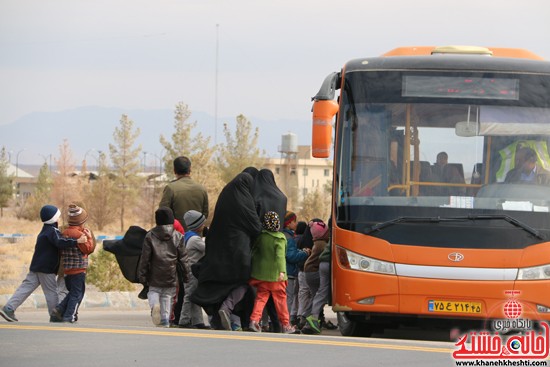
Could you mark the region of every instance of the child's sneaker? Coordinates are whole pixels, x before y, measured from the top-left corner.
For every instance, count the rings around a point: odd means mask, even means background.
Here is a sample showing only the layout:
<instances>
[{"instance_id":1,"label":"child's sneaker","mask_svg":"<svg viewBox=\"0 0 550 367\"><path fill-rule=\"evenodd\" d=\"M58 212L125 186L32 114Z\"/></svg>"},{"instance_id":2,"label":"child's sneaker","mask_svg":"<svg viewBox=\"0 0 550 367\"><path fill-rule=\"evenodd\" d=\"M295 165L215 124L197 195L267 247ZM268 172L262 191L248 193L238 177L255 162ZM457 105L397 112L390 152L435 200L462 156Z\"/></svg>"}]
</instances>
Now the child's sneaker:
<instances>
[{"instance_id":1,"label":"child's sneaker","mask_svg":"<svg viewBox=\"0 0 550 367\"><path fill-rule=\"evenodd\" d=\"M158 303L154 305L151 311L151 313L152 321L155 326L159 326L161 322L160 307L160 303L159 305Z\"/></svg>"},{"instance_id":2,"label":"child's sneaker","mask_svg":"<svg viewBox=\"0 0 550 367\"><path fill-rule=\"evenodd\" d=\"M307 323L306 318L302 316L298 316L297 319L297 325L296 325L298 329L302 329Z\"/></svg>"},{"instance_id":3,"label":"child's sneaker","mask_svg":"<svg viewBox=\"0 0 550 367\"><path fill-rule=\"evenodd\" d=\"M293 325L289 324L284 326L283 326L282 330L284 334L296 334L300 333L300 332L296 330L296 329Z\"/></svg>"},{"instance_id":4,"label":"child's sneaker","mask_svg":"<svg viewBox=\"0 0 550 367\"><path fill-rule=\"evenodd\" d=\"M15 315L14 311L5 306L0 309L0 316L2 316L6 321L11 322L17 322L18 320L15 316Z\"/></svg>"},{"instance_id":5,"label":"child's sneaker","mask_svg":"<svg viewBox=\"0 0 550 367\"><path fill-rule=\"evenodd\" d=\"M313 316L308 316L306 319L307 323L306 324L302 329L302 333L307 334L312 334L317 335L321 333L321 331L320 324L318 319L313 318Z\"/></svg>"},{"instance_id":6,"label":"child's sneaker","mask_svg":"<svg viewBox=\"0 0 550 367\"><path fill-rule=\"evenodd\" d=\"M326 329L329 330L334 330L338 328L338 326L334 325L330 320L328 321L322 321L321 323L321 327Z\"/></svg>"},{"instance_id":7,"label":"child's sneaker","mask_svg":"<svg viewBox=\"0 0 550 367\"><path fill-rule=\"evenodd\" d=\"M262 329L260 325L259 326L259 322L251 320L249 324L249 330L253 332L262 332Z\"/></svg>"},{"instance_id":8,"label":"child's sneaker","mask_svg":"<svg viewBox=\"0 0 550 367\"><path fill-rule=\"evenodd\" d=\"M319 335L320 333L319 331L315 330L308 324L307 324L301 329L301 333L303 334L310 335Z\"/></svg>"},{"instance_id":9,"label":"child's sneaker","mask_svg":"<svg viewBox=\"0 0 550 367\"><path fill-rule=\"evenodd\" d=\"M53 309L51 314L50 317L50 322L62 322L63 320L63 316L60 310L57 307Z\"/></svg>"}]
</instances>

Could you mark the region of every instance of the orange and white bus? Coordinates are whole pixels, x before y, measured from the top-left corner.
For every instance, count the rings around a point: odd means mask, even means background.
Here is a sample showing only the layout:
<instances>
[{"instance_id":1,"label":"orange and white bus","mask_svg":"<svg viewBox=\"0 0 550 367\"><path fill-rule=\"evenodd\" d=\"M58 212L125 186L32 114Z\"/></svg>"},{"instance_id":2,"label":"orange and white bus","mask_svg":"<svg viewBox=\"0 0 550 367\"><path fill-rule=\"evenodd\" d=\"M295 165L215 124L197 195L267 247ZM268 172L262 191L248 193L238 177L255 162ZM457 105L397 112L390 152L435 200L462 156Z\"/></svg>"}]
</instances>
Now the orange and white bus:
<instances>
[{"instance_id":1,"label":"orange and white bus","mask_svg":"<svg viewBox=\"0 0 550 367\"><path fill-rule=\"evenodd\" d=\"M313 100L313 156L326 158L333 153L334 163L332 219L332 309L337 312L342 335L369 335L374 330L397 324L431 321L439 325L507 318L504 305L510 300L510 291L521 306L521 318L550 321L550 131L550 63L527 50L455 46L451 47L407 47L395 49L382 56L349 61L340 72L330 74Z\"/></svg>"}]
</instances>

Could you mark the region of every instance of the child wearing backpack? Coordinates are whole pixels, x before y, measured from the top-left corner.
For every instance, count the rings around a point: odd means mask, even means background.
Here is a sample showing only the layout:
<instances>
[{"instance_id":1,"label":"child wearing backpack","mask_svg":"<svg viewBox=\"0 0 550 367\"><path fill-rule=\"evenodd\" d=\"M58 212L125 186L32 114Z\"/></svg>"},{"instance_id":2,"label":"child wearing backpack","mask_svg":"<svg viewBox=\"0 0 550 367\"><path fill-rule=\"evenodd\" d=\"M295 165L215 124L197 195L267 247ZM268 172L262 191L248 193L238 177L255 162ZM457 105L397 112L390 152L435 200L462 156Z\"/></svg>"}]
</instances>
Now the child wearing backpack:
<instances>
[{"instance_id":1,"label":"child wearing backpack","mask_svg":"<svg viewBox=\"0 0 550 367\"><path fill-rule=\"evenodd\" d=\"M184 219L185 225L188 229L184 236L185 245L188 256L189 264L189 268L203 257L205 253L205 243L202 235L205 225L206 218L203 214L195 210L189 210L184 215ZM181 328L188 328L209 329L210 327L205 324L201 307L191 302L190 297L197 287L198 283L198 279L189 270L189 282L185 284L185 290L183 304L178 326Z\"/></svg>"},{"instance_id":2,"label":"child wearing backpack","mask_svg":"<svg viewBox=\"0 0 550 367\"><path fill-rule=\"evenodd\" d=\"M84 296L85 290L85 286L86 270L88 266L88 255L92 253L95 249L95 242L90 230L83 225L88 218L88 214L86 210L74 204L68 205L68 227L63 230L62 235L67 238L71 238L75 239L79 238L84 234L87 238L86 243L80 243L75 247L62 248L61 253L61 258L63 263L65 283L68 293L62 301L52 310L51 319L54 322L66 322L73 323L77 321L78 308Z\"/></svg>"},{"instance_id":3,"label":"child wearing backpack","mask_svg":"<svg viewBox=\"0 0 550 367\"><path fill-rule=\"evenodd\" d=\"M273 298L278 317L282 325L282 331L286 334L292 334L296 333L295 327L290 324L286 294L287 281L286 266L286 249L287 241L285 235L279 231L280 227L280 220L278 214L272 211L267 211L262 218L262 225L263 229L261 233L257 238L252 249L252 260L250 285L256 288L257 292L254 304L254 308L250 317L249 330L255 332L261 332L260 319L264 308L270 296Z\"/></svg>"}]
</instances>

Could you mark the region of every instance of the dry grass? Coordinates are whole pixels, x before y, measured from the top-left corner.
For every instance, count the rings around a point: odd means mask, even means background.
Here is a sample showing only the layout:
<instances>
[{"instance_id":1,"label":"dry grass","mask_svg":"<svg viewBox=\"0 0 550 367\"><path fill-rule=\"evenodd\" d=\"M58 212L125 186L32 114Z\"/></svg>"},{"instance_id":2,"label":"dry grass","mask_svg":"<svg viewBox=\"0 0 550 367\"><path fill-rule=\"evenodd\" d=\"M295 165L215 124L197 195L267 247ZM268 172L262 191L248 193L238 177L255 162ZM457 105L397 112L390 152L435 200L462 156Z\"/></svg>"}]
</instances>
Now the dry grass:
<instances>
[{"instance_id":1,"label":"dry grass","mask_svg":"<svg viewBox=\"0 0 550 367\"><path fill-rule=\"evenodd\" d=\"M4 209L4 216L0 218L0 232L8 234L16 233L29 234L30 236L21 238L13 243L6 239L0 239L0 294L9 294L13 292L26 275L33 254L35 242L35 238L42 226L41 221L34 222L16 219L10 210Z\"/></svg>"},{"instance_id":2,"label":"dry grass","mask_svg":"<svg viewBox=\"0 0 550 367\"><path fill-rule=\"evenodd\" d=\"M15 218L11 209L4 209L4 215L0 219L0 233L10 234L15 233L25 234L30 235L19 239L15 243L11 243L6 239L0 239L0 294L12 294L27 274L31 259L33 254L36 238L42 227L42 225L37 214L37 221L30 221ZM103 235L122 235L119 225L112 225L100 233L91 228L96 236ZM102 247L98 242L98 250ZM128 222L128 226L133 223Z\"/></svg>"}]
</instances>

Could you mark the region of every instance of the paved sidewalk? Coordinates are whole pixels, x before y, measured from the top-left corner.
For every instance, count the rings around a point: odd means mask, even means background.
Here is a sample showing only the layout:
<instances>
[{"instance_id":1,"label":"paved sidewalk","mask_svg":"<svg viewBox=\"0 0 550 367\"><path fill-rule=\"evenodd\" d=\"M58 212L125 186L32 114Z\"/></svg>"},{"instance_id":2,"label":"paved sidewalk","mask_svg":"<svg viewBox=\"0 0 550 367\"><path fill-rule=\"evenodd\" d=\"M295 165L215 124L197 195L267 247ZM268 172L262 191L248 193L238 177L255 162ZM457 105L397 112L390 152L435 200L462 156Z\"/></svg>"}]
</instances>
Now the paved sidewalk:
<instances>
[{"instance_id":1,"label":"paved sidewalk","mask_svg":"<svg viewBox=\"0 0 550 367\"><path fill-rule=\"evenodd\" d=\"M86 292L80 308L84 309L91 308L108 308L116 310L139 309L143 309L145 310L149 308L147 300L142 300L137 297L139 292ZM34 309L47 308L47 307L44 295L40 293L33 293L18 309L24 310L27 309ZM5 305L11 296L11 294L0 295L0 305Z\"/></svg>"},{"instance_id":2,"label":"paved sidewalk","mask_svg":"<svg viewBox=\"0 0 550 367\"><path fill-rule=\"evenodd\" d=\"M86 292L82 303L80 306L81 309L108 310L116 311L119 310L149 310L148 300L142 300L138 298L138 292L92 292ZM18 311L30 311L40 309L46 309L47 307L44 295L40 293L33 293L18 309ZM336 325L336 315L330 306L326 306L324 310L325 317ZM6 304L12 294L4 294L0 296L0 305Z\"/></svg>"}]
</instances>

